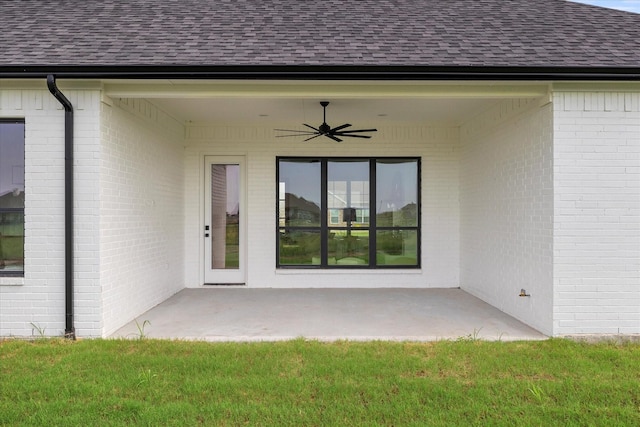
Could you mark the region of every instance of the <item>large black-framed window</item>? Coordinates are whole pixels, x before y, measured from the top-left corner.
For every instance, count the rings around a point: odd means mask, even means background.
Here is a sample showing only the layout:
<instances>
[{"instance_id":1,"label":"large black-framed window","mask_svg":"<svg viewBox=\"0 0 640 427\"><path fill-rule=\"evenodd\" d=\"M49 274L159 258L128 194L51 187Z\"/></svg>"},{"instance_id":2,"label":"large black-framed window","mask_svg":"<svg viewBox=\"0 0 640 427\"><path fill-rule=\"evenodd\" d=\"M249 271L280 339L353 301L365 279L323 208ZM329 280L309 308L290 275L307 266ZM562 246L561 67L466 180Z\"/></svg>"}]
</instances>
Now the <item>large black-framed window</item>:
<instances>
[{"instance_id":1,"label":"large black-framed window","mask_svg":"<svg viewBox=\"0 0 640 427\"><path fill-rule=\"evenodd\" d=\"M25 122L21 119L0 119L0 276L22 276L24 272L24 215L25 185L24 181L25 173Z\"/></svg>"},{"instance_id":2,"label":"large black-framed window","mask_svg":"<svg viewBox=\"0 0 640 427\"><path fill-rule=\"evenodd\" d=\"M420 159L409 157L344 158L312 157L277 157L277 268L420 268Z\"/></svg>"}]
</instances>

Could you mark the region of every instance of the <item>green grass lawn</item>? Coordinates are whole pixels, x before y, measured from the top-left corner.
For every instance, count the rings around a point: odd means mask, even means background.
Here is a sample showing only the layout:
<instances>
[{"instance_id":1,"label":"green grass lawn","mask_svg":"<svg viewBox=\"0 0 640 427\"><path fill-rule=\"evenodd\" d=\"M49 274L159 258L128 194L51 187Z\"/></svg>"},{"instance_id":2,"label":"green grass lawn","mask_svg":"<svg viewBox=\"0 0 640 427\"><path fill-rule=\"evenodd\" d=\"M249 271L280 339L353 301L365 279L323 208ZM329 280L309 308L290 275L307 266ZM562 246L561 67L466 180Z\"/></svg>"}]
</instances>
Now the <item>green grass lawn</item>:
<instances>
[{"instance_id":1,"label":"green grass lawn","mask_svg":"<svg viewBox=\"0 0 640 427\"><path fill-rule=\"evenodd\" d=\"M277 343L215 343L150 340L83 340L75 342L59 339L31 341L9 340L0 343L0 425L80 425L84 426L113 425L394 425L467 426L471 425L576 426L640 426L640 344L587 344L555 339L536 342L489 342L465 340L428 343L348 342L323 343L301 340Z\"/></svg>"}]
</instances>

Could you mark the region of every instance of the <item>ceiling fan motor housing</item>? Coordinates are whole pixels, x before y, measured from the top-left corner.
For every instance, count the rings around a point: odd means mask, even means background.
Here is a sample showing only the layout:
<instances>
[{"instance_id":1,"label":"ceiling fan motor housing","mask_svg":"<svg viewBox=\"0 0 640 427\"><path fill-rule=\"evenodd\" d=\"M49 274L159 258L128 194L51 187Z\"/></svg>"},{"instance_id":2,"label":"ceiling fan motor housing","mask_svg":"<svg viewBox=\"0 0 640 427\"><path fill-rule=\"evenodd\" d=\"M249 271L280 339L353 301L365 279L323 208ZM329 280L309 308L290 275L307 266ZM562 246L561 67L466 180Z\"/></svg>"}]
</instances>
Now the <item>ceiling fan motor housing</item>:
<instances>
[{"instance_id":1,"label":"ceiling fan motor housing","mask_svg":"<svg viewBox=\"0 0 640 427\"><path fill-rule=\"evenodd\" d=\"M324 124L320 125L318 129L319 129L320 133L325 134L329 133L330 129L331 130L330 126L326 123L322 123Z\"/></svg>"}]
</instances>

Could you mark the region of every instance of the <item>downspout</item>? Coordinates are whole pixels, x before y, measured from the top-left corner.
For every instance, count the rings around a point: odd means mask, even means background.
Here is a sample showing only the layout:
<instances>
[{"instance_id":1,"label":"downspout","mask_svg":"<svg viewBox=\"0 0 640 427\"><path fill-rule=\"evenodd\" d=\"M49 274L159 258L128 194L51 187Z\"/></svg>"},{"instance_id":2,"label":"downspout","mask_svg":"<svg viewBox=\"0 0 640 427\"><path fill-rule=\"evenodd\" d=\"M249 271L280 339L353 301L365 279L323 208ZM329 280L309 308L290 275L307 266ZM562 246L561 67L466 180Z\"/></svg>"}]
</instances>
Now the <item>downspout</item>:
<instances>
[{"instance_id":1,"label":"downspout","mask_svg":"<svg viewBox=\"0 0 640 427\"><path fill-rule=\"evenodd\" d=\"M65 111L65 170L64 174L65 180L65 337L74 340L76 339L74 324L73 295L74 288L73 283L73 169L73 119L74 117L72 104L60 91L56 85L55 77L52 73L47 76L47 85L50 92L62 105Z\"/></svg>"}]
</instances>

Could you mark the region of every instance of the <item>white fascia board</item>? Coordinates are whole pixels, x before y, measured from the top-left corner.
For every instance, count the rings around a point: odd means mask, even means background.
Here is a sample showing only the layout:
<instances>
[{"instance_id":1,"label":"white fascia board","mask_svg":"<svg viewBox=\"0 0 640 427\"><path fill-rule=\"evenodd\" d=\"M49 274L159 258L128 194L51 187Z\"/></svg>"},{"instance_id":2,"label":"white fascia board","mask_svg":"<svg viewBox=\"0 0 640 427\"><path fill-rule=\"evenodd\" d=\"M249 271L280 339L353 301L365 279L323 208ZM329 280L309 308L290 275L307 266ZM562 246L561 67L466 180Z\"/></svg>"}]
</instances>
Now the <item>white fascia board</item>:
<instances>
[{"instance_id":1,"label":"white fascia board","mask_svg":"<svg viewBox=\"0 0 640 427\"><path fill-rule=\"evenodd\" d=\"M208 81L130 80L126 81L104 80L104 91L109 97L130 98L319 98L329 98L333 99L344 98L446 98L535 98L548 95L550 87L549 83L531 82L514 83L494 82L370 82L348 81L329 82L311 81Z\"/></svg>"},{"instance_id":2,"label":"white fascia board","mask_svg":"<svg viewBox=\"0 0 640 427\"><path fill-rule=\"evenodd\" d=\"M40 79L0 79L0 89L23 90L48 90L47 85L46 78ZM103 85L102 81L98 80L61 79L56 79L56 85L62 90L99 90L103 89Z\"/></svg>"},{"instance_id":3,"label":"white fascia board","mask_svg":"<svg viewBox=\"0 0 640 427\"><path fill-rule=\"evenodd\" d=\"M636 82L559 82L553 83L552 88L553 92L636 92L640 91L640 81Z\"/></svg>"}]
</instances>

